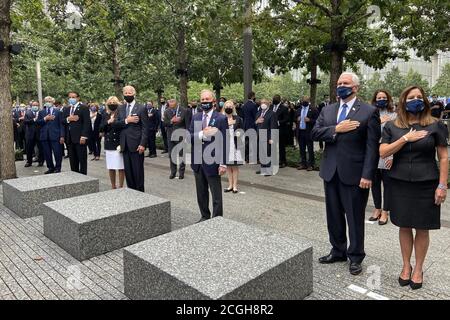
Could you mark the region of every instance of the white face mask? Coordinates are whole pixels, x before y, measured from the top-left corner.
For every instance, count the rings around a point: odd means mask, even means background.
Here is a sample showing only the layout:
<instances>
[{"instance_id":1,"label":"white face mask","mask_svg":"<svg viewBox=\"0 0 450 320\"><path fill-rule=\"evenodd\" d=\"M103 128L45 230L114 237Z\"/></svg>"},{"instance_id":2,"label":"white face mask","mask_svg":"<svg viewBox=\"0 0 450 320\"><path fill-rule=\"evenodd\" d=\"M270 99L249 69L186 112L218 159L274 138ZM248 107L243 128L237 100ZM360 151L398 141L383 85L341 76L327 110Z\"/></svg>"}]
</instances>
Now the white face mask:
<instances>
[{"instance_id":1,"label":"white face mask","mask_svg":"<svg viewBox=\"0 0 450 320\"><path fill-rule=\"evenodd\" d=\"M268 107L268 105L264 104L262 104L261 107L262 110L266 110Z\"/></svg>"}]
</instances>

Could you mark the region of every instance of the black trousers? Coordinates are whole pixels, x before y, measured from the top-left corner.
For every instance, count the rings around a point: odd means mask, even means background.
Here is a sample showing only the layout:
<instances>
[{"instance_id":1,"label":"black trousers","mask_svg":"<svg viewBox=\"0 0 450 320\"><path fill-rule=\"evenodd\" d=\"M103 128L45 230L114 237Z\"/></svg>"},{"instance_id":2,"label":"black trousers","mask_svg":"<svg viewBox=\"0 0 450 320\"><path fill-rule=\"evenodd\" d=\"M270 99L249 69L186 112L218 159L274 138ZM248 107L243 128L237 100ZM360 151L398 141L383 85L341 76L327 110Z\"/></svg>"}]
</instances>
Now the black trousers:
<instances>
[{"instance_id":1,"label":"black trousers","mask_svg":"<svg viewBox=\"0 0 450 320\"><path fill-rule=\"evenodd\" d=\"M83 145L79 144L69 143L68 148L71 171L80 173L86 175L87 175L87 144Z\"/></svg>"},{"instance_id":2,"label":"black trousers","mask_svg":"<svg viewBox=\"0 0 450 320\"><path fill-rule=\"evenodd\" d=\"M390 211L390 203L389 198L391 187L390 181L389 174L388 170L380 169L376 169L374 179L372 185L372 196L374 201L374 205L376 209L381 209L384 211ZM382 183L383 185L383 194L382 191Z\"/></svg>"},{"instance_id":3,"label":"black trousers","mask_svg":"<svg viewBox=\"0 0 450 320\"><path fill-rule=\"evenodd\" d=\"M310 167L314 167L315 163L314 148L314 143L311 137L311 132L306 130L298 130L299 147L300 153L300 164ZM308 160L307 157L307 150L308 152Z\"/></svg>"},{"instance_id":4,"label":"black trousers","mask_svg":"<svg viewBox=\"0 0 450 320\"><path fill-rule=\"evenodd\" d=\"M62 151L61 144L57 141L41 141L42 147L43 145L44 154L48 170L54 170L61 171L62 163ZM55 159L55 162L53 162L53 155Z\"/></svg>"},{"instance_id":5,"label":"black trousers","mask_svg":"<svg viewBox=\"0 0 450 320\"><path fill-rule=\"evenodd\" d=\"M171 174L174 175L177 173L177 159L176 157L172 157L172 150L180 143L182 143L182 141L172 141L169 139L168 143L168 147L170 166ZM179 175L184 175L186 166L185 163L184 154L183 150L180 150L179 155L181 163L180 162L179 171Z\"/></svg>"},{"instance_id":6,"label":"black trousers","mask_svg":"<svg viewBox=\"0 0 450 320\"><path fill-rule=\"evenodd\" d=\"M286 159L286 151L287 135L287 131L285 130L280 130L279 133L280 133L279 140L279 163L282 164L286 164L287 160Z\"/></svg>"},{"instance_id":7,"label":"black trousers","mask_svg":"<svg viewBox=\"0 0 450 320\"><path fill-rule=\"evenodd\" d=\"M44 153L42 145L40 141L35 137L31 138L26 140L26 147L27 163L32 164L33 160L33 156L35 147L37 146L38 150L38 163L43 163L44 161Z\"/></svg>"},{"instance_id":8,"label":"black trousers","mask_svg":"<svg viewBox=\"0 0 450 320\"><path fill-rule=\"evenodd\" d=\"M88 139L88 145L89 151L93 153L95 157L100 157L101 151L101 137L92 135L90 139Z\"/></svg>"},{"instance_id":9,"label":"black trousers","mask_svg":"<svg viewBox=\"0 0 450 320\"><path fill-rule=\"evenodd\" d=\"M196 184L197 200L198 204L201 214L202 218L207 219L211 218L211 212L209 208L209 190L211 190L212 197L213 211L212 217L223 216L222 186L221 181L220 175L210 176L206 176L202 168L200 168L199 172L194 172L195 180Z\"/></svg>"},{"instance_id":10,"label":"black trousers","mask_svg":"<svg viewBox=\"0 0 450 320\"><path fill-rule=\"evenodd\" d=\"M155 155L157 154L156 147L156 135L157 131L155 130L149 130L148 133L148 141L149 155Z\"/></svg>"},{"instance_id":11,"label":"black trousers","mask_svg":"<svg viewBox=\"0 0 450 320\"><path fill-rule=\"evenodd\" d=\"M143 192L144 192L144 154L139 154L139 152L132 152L125 150L123 154L124 162L125 175L128 188Z\"/></svg>"},{"instance_id":12,"label":"black trousers","mask_svg":"<svg viewBox=\"0 0 450 320\"><path fill-rule=\"evenodd\" d=\"M340 180L337 171L331 182L324 182L326 202L327 220L327 224L330 242L332 246L331 255L339 257L343 257L347 256L352 262L361 263L365 257L364 244L365 211L367 204L369 193L369 189L362 189L355 185L351 186L343 184ZM349 231L349 240L350 244L348 248L347 247L346 217Z\"/></svg>"},{"instance_id":13,"label":"black trousers","mask_svg":"<svg viewBox=\"0 0 450 320\"><path fill-rule=\"evenodd\" d=\"M162 124L160 128L161 130L161 134L164 145L164 150L167 151L168 151L168 148L167 133L166 129Z\"/></svg>"}]
</instances>

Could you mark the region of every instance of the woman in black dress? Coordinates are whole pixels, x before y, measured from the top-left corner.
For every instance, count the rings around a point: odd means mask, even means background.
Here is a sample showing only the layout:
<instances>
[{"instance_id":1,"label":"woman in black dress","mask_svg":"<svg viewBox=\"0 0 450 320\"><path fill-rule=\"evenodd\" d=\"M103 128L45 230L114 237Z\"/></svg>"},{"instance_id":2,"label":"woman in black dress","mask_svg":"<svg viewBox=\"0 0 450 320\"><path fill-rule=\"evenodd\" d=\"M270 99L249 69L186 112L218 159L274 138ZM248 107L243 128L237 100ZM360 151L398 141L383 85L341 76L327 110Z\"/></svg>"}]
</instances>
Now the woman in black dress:
<instances>
[{"instance_id":1,"label":"woman in black dress","mask_svg":"<svg viewBox=\"0 0 450 320\"><path fill-rule=\"evenodd\" d=\"M399 285L404 286L410 285L412 289L418 289L422 287L423 277L423 265L429 245L429 230L440 229L440 205L445 201L447 192L448 166L448 155L446 139L447 131L444 125L439 120L432 117L429 103L422 88L414 86L404 90L400 97L397 112L397 119L386 124L384 128L380 149L380 156L384 159L392 155L394 156L390 174L391 187L390 192L391 222L400 228L400 243L403 260L403 269L399 278ZM414 249L416 265L413 269L410 261ZM436 151L439 159L439 169L436 160ZM412 229L416 230L415 238Z\"/></svg>"},{"instance_id":2,"label":"woman in black dress","mask_svg":"<svg viewBox=\"0 0 450 320\"><path fill-rule=\"evenodd\" d=\"M243 134L243 120L237 115L234 102L230 100L224 103L223 112L227 117L228 124L227 137L226 143L227 143L226 153L227 157L227 170L229 186L224 191L225 193L230 192L236 194L239 192L238 188L239 166L243 165L242 150L244 145L242 140Z\"/></svg>"}]
</instances>

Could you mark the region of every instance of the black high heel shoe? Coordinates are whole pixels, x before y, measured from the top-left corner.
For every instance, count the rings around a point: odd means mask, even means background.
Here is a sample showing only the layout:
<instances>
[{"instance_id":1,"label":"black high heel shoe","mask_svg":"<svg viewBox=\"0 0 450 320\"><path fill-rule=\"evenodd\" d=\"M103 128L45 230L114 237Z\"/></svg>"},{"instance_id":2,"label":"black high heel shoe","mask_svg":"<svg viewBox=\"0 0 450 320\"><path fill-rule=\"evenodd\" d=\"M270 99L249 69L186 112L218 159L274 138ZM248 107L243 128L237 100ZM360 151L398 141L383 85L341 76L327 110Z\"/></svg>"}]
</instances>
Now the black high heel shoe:
<instances>
[{"instance_id":1,"label":"black high heel shoe","mask_svg":"<svg viewBox=\"0 0 450 320\"><path fill-rule=\"evenodd\" d=\"M413 270L412 266L410 266L411 270L410 274L409 279L402 279L400 276L398 279L399 284L402 288L403 287L410 285L411 281L411 277Z\"/></svg>"},{"instance_id":2,"label":"black high heel shoe","mask_svg":"<svg viewBox=\"0 0 450 320\"><path fill-rule=\"evenodd\" d=\"M376 217L371 216L368 220L369 221L378 221L382 215L381 211L380 214Z\"/></svg>"},{"instance_id":3,"label":"black high heel shoe","mask_svg":"<svg viewBox=\"0 0 450 320\"><path fill-rule=\"evenodd\" d=\"M423 271L422 274L422 282L418 283L412 282L414 281L410 280L410 286L412 290L417 290L421 288L422 288L423 282Z\"/></svg>"}]
</instances>

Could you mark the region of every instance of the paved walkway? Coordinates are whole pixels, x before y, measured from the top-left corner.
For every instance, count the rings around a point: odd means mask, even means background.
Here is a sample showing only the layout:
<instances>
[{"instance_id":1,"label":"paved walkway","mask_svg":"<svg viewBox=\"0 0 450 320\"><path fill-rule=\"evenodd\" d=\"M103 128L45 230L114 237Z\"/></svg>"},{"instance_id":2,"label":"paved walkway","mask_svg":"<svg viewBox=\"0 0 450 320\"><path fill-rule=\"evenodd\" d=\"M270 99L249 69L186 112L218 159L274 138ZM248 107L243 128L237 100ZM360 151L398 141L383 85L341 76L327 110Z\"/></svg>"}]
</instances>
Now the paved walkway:
<instances>
[{"instance_id":1,"label":"paved walkway","mask_svg":"<svg viewBox=\"0 0 450 320\"><path fill-rule=\"evenodd\" d=\"M241 173L241 194L224 194L224 205L225 217L283 234L290 237L304 239L314 246L314 293L307 299L450 299L450 203L444 204L442 217L444 228L431 234L431 245L426 264L424 288L414 292L409 288L400 288L397 283L401 262L397 228L391 224L380 226L376 224L366 224L366 258L364 262L364 272L358 276L351 276L348 271L348 264L344 263L328 266L318 264L317 259L329 251L325 217L325 207L322 182L316 172L297 171L291 168L282 169L278 175L273 177L262 177L254 174L255 166L246 166ZM0 201L0 299L126 299L123 293L123 274L122 249L80 263L43 235L42 217L21 219L3 206ZM169 180L168 160L166 156L145 160L146 192L171 200L172 206L172 225L175 230L195 223L199 218L192 173L189 169L184 180ZM96 162L89 162L88 174L101 180L100 190L106 190L110 187L104 160ZM24 163L18 161L17 165L19 177L42 174L46 168L23 168ZM69 168L67 159L63 165L64 171ZM370 207L366 217L370 216Z\"/></svg>"}]
</instances>

